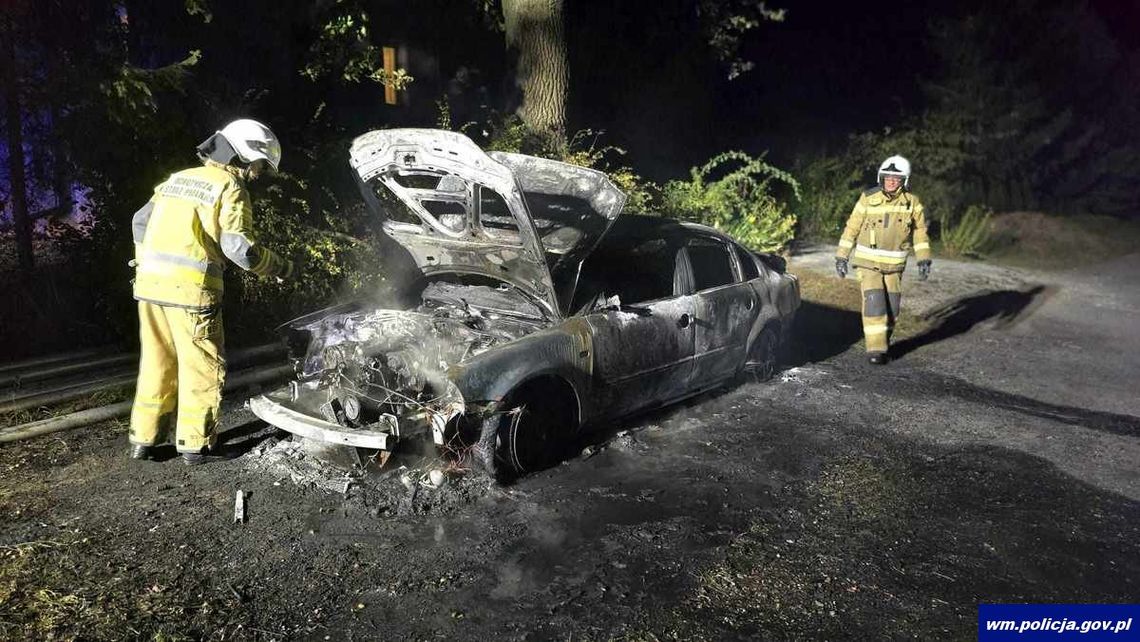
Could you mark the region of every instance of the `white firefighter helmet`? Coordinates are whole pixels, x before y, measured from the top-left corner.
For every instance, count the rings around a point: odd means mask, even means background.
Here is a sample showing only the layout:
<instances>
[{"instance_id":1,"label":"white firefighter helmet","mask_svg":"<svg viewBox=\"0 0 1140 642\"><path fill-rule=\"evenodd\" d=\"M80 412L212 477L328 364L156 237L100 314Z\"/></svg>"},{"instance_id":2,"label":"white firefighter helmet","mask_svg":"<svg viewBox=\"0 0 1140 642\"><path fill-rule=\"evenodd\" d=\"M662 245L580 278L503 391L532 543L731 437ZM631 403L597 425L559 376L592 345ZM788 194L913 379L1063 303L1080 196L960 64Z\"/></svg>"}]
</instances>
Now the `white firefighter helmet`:
<instances>
[{"instance_id":1,"label":"white firefighter helmet","mask_svg":"<svg viewBox=\"0 0 1140 642\"><path fill-rule=\"evenodd\" d=\"M911 170L910 162L905 158L900 155L894 155L887 158L880 166L877 177L877 181L881 185L885 176L898 176L902 178L904 187L908 187Z\"/></svg>"},{"instance_id":2,"label":"white firefighter helmet","mask_svg":"<svg viewBox=\"0 0 1140 642\"><path fill-rule=\"evenodd\" d=\"M257 121L249 119L239 119L228 124L217 133L225 138L242 161L248 163L263 159L267 161L274 171L278 170L282 154L280 143L275 135L269 127Z\"/></svg>"}]
</instances>

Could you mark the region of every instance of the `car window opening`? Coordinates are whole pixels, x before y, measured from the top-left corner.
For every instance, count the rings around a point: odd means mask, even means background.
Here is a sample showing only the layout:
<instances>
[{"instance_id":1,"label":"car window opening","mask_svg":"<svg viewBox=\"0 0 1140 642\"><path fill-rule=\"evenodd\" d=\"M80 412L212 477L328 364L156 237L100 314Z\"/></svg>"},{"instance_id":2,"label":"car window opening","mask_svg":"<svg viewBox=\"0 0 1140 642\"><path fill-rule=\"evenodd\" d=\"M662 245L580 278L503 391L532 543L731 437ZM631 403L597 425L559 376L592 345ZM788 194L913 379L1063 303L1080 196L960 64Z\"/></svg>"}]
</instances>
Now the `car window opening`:
<instances>
[{"instance_id":1,"label":"car window opening","mask_svg":"<svg viewBox=\"0 0 1140 642\"><path fill-rule=\"evenodd\" d=\"M695 240L689 244L687 249L692 266L695 291L700 291L734 283L735 277L726 248L723 244L708 240Z\"/></svg>"},{"instance_id":2,"label":"car window opening","mask_svg":"<svg viewBox=\"0 0 1140 642\"><path fill-rule=\"evenodd\" d=\"M617 295L623 304L636 304L674 296L675 250L663 239L651 239L630 247L599 247L585 262L572 309L578 309L600 296L607 298Z\"/></svg>"},{"instance_id":3,"label":"car window opening","mask_svg":"<svg viewBox=\"0 0 1140 642\"><path fill-rule=\"evenodd\" d=\"M751 280L759 277L760 273L755 261L748 251L740 247L736 247L737 256L742 268L744 280Z\"/></svg>"}]
</instances>

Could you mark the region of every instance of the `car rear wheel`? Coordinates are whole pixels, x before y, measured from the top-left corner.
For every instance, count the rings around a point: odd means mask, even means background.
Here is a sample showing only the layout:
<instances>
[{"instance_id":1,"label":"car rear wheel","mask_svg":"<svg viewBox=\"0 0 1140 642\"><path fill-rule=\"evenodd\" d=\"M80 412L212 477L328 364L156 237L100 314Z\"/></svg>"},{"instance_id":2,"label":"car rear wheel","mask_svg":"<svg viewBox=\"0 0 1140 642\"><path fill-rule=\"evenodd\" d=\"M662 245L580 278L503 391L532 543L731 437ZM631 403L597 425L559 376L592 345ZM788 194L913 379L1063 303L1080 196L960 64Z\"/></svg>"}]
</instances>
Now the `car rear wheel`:
<instances>
[{"instance_id":1,"label":"car rear wheel","mask_svg":"<svg viewBox=\"0 0 1140 642\"><path fill-rule=\"evenodd\" d=\"M777 369L779 336L773 324L764 327L752 344L743 370L757 381L769 381L774 375Z\"/></svg>"}]
</instances>

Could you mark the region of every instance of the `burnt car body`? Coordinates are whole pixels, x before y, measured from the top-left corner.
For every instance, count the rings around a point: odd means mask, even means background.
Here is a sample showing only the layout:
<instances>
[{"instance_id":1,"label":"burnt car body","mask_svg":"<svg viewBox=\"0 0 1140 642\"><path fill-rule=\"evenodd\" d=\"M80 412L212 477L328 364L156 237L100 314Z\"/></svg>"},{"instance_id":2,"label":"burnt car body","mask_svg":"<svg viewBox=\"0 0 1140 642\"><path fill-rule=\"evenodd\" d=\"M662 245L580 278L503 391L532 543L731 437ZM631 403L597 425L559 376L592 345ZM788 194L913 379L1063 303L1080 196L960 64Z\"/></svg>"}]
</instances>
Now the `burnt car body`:
<instances>
[{"instance_id":1,"label":"burnt car body","mask_svg":"<svg viewBox=\"0 0 1140 642\"><path fill-rule=\"evenodd\" d=\"M473 446L478 458L496 474L517 474L551 465L582 428L672 402L718 386L749 368L770 377L777 347L789 331L800 300L798 283L778 257L751 253L715 229L656 217L619 215L626 198L602 172L523 155L483 151L462 134L438 130L400 129L370 132L354 140L350 159L368 206L414 267L400 304L350 303L309 315L282 326L298 373L291 385L251 400L251 408L262 420L304 437L361 448L392 451L400 440L419 438L456 450Z\"/></svg>"}]
</instances>

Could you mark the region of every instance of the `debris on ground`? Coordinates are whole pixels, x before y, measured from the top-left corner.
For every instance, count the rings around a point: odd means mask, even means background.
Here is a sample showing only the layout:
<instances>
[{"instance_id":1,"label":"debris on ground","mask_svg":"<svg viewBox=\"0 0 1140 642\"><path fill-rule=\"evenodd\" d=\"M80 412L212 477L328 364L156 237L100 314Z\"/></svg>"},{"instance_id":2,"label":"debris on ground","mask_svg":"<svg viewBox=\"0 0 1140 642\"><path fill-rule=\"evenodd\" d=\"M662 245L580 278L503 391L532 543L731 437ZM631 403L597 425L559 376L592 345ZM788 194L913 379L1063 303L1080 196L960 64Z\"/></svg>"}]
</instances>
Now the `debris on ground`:
<instances>
[{"instance_id":1,"label":"debris on ground","mask_svg":"<svg viewBox=\"0 0 1140 642\"><path fill-rule=\"evenodd\" d=\"M438 457L395 454L392 460L405 459L409 463L388 465L366 459L362 466L352 449L304 439L270 440L264 442L250 452L246 458L252 469L280 478L284 477L299 487L312 488L339 495L370 508L373 515L447 514L485 495L494 482L482 471L464 469L453 464L448 466Z\"/></svg>"},{"instance_id":2,"label":"debris on ground","mask_svg":"<svg viewBox=\"0 0 1140 642\"><path fill-rule=\"evenodd\" d=\"M236 490L234 510L233 523L240 524L245 524L245 497L242 490Z\"/></svg>"}]
</instances>

